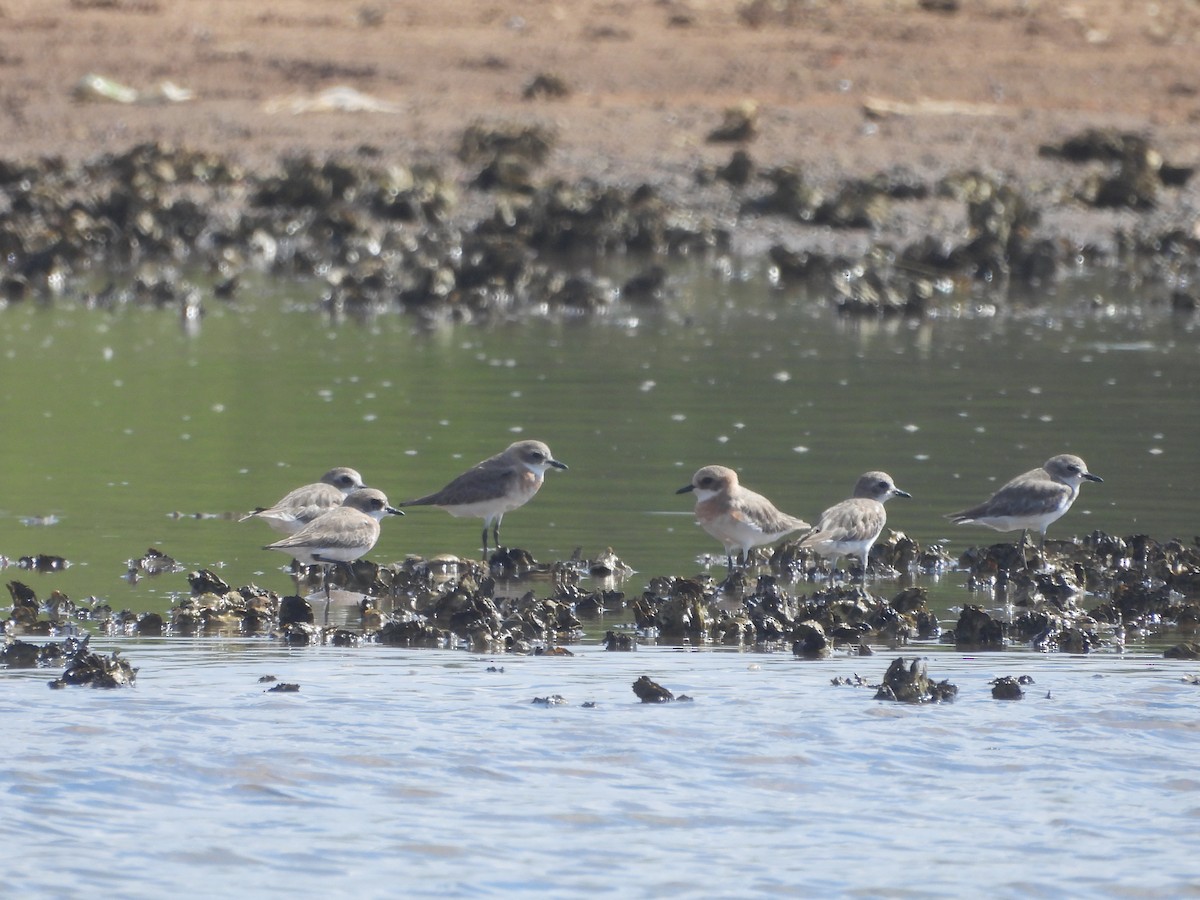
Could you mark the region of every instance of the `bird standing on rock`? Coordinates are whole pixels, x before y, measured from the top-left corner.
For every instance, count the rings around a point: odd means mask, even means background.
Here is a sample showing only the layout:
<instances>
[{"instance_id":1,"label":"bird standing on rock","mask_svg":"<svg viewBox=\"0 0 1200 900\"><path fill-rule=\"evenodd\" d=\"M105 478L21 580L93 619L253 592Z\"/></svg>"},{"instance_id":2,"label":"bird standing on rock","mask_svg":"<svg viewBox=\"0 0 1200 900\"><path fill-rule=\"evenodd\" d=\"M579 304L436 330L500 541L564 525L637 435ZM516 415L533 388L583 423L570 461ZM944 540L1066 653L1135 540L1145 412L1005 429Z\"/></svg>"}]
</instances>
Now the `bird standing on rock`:
<instances>
[{"instance_id":1,"label":"bird standing on rock","mask_svg":"<svg viewBox=\"0 0 1200 900\"><path fill-rule=\"evenodd\" d=\"M328 577L330 565L358 560L375 546L381 531L380 520L387 515L404 515L402 511L389 505L388 499L382 491L364 488L348 494L340 506L317 518L296 533L268 545L264 549L285 552L304 565L322 565L327 617L330 595Z\"/></svg>"},{"instance_id":2,"label":"bird standing on rock","mask_svg":"<svg viewBox=\"0 0 1200 900\"><path fill-rule=\"evenodd\" d=\"M524 440L512 444L502 452L482 461L457 477L437 492L398 504L402 507L421 506L436 506L456 517L483 517L482 543L485 556L488 548L488 528L492 528L495 549L500 549L499 528L504 515L528 502L541 488L546 470L552 468L567 470L567 465L554 459L548 446L537 440Z\"/></svg>"},{"instance_id":3,"label":"bird standing on rock","mask_svg":"<svg viewBox=\"0 0 1200 900\"><path fill-rule=\"evenodd\" d=\"M1082 481L1103 482L1102 478L1089 472L1084 459L1070 454L1060 454L1049 459L1042 467L1033 469L1012 479L981 504L946 516L957 524L980 524L1002 532L1021 529L1020 547L1023 561L1027 564L1024 553L1025 540L1029 530L1035 528L1040 532L1040 548L1044 550L1045 534L1048 526L1066 513L1077 498Z\"/></svg>"},{"instance_id":4,"label":"bird standing on rock","mask_svg":"<svg viewBox=\"0 0 1200 900\"><path fill-rule=\"evenodd\" d=\"M885 501L893 497L912 497L909 493L898 488L889 474L879 471L872 471L861 475L855 486L852 497L824 510L813 532L801 539L800 546L812 549L821 556L835 561L842 555L860 556L862 562L862 580L864 585L870 550L886 523Z\"/></svg>"},{"instance_id":5,"label":"bird standing on rock","mask_svg":"<svg viewBox=\"0 0 1200 900\"><path fill-rule=\"evenodd\" d=\"M710 465L697 470L689 484L677 490L677 494L694 492L696 496L695 513L698 525L724 545L729 569L734 569L734 551L739 551L738 563L746 564L752 547L771 543L793 532L809 528L809 523L780 511L765 497L740 485L737 473L732 469L717 465Z\"/></svg>"}]
</instances>

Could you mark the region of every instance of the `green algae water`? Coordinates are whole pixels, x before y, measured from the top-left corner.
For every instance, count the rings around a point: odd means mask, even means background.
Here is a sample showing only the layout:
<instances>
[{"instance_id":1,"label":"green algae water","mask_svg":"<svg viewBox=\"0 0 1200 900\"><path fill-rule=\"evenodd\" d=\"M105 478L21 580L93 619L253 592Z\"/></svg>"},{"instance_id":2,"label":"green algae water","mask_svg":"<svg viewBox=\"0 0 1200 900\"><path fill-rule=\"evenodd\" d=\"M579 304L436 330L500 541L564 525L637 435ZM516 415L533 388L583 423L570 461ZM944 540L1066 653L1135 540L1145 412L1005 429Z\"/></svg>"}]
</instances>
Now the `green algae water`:
<instances>
[{"instance_id":1,"label":"green algae water","mask_svg":"<svg viewBox=\"0 0 1200 900\"><path fill-rule=\"evenodd\" d=\"M5 411L0 551L11 565L35 553L63 556L71 567L47 575L8 569L42 596L57 588L76 600L95 596L118 608L166 612L190 569L211 568L233 585L253 582L283 593L292 588L278 555L260 549L275 536L262 522L235 519L337 465L353 466L396 501L433 491L471 464L521 438L543 439L571 469L550 474L540 495L504 519L504 540L545 560L612 549L639 573L625 587L637 592L647 576L692 573L722 549L693 523L689 499L674 494L702 464L725 464L786 511L814 522L821 510L846 496L860 472L884 468L914 499L889 503L889 525L924 543L944 541L952 552L1006 538L984 528L952 526L943 515L982 499L1004 481L1060 452L1077 453L1106 481L1085 486L1074 508L1049 531L1053 538L1104 531L1189 539L1197 533L1194 476L1200 458L1200 322L1082 282L1000 309L962 306L920 321L841 318L821 303L774 290L758 278L721 278L697 268L676 275L678 297L665 308L620 308L605 316L429 327L401 315L333 322L317 311L314 289L265 281L247 286L235 303L207 300L201 321L186 323L170 311L129 308L104 313L71 305L15 305L0 311L0 399ZM480 522L419 508L386 524L371 559L384 563L411 554L477 554ZM185 572L126 582L127 562L152 547L177 559ZM935 601L951 607L965 598L954 575L931 581Z\"/></svg>"}]
</instances>

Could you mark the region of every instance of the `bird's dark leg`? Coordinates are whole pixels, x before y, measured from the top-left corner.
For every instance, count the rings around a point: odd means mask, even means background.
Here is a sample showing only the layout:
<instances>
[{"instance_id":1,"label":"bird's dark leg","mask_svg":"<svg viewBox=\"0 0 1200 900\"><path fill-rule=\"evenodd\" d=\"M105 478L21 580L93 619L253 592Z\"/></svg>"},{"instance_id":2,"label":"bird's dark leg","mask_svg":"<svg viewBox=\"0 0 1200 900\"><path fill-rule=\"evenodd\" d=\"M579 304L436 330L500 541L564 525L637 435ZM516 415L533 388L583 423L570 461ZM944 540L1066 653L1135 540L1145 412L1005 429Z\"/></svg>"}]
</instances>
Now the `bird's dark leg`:
<instances>
[{"instance_id":1,"label":"bird's dark leg","mask_svg":"<svg viewBox=\"0 0 1200 900\"><path fill-rule=\"evenodd\" d=\"M486 520L483 527L481 539L483 551L483 556L486 562L488 546L488 528Z\"/></svg>"},{"instance_id":2,"label":"bird's dark leg","mask_svg":"<svg viewBox=\"0 0 1200 900\"><path fill-rule=\"evenodd\" d=\"M493 526L493 537L495 546L497 550L501 549L499 530L501 520L498 518Z\"/></svg>"},{"instance_id":3,"label":"bird's dark leg","mask_svg":"<svg viewBox=\"0 0 1200 900\"><path fill-rule=\"evenodd\" d=\"M326 600L324 615L324 624L328 625L331 599L329 580L330 574L328 565L322 563L322 578Z\"/></svg>"},{"instance_id":4,"label":"bird's dark leg","mask_svg":"<svg viewBox=\"0 0 1200 900\"><path fill-rule=\"evenodd\" d=\"M1023 567L1028 569L1029 565L1026 557L1025 546L1028 530L1023 528L1019 542Z\"/></svg>"}]
</instances>

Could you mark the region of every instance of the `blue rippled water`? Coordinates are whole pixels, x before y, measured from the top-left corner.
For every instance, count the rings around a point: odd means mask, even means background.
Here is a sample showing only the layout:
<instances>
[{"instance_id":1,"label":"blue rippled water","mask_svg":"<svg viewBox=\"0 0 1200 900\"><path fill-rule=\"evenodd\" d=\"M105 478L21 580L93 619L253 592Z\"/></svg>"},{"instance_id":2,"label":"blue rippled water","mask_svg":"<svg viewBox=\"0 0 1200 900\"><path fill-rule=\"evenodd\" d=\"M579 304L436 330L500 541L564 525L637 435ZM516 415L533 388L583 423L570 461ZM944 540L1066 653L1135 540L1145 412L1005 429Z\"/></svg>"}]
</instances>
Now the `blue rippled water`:
<instances>
[{"instance_id":1,"label":"blue rippled water","mask_svg":"<svg viewBox=\"0 0 1200 900\"><path fill-rule=\"evenodd\" d=\"M1200 812L1200 780L1194 773L1199 686L1186 680L1197 667L1144 655L1042 656L1021 652L969 657L927 646L930 674L960 687L956 703L916 708L874 701L870 688L831 685L831 678L857 673L877 682L893 655L800 662L787 654L649 649L619 655L586 645L572 658L482 658L459 653L382 648L282 650L267 640L127 640L98 643L96 649L120 648L140 672L133 690L47 690L47 670L0 672L4 742L1 892L8 896L79 896L101 892L130 897L247 895L340 896L772 896L1005 897L1050 896L1174 897L1194 890L1200 875L1191 835ZM630 686L642 673L695 702L640 705ZM1022 701L993 701L988 681L1005 673L1034 677ZM266 693L265 674L301 685L298 693ZM567 703L547 708L531 701L556 693Z\"/></svg>"}]
</instances>

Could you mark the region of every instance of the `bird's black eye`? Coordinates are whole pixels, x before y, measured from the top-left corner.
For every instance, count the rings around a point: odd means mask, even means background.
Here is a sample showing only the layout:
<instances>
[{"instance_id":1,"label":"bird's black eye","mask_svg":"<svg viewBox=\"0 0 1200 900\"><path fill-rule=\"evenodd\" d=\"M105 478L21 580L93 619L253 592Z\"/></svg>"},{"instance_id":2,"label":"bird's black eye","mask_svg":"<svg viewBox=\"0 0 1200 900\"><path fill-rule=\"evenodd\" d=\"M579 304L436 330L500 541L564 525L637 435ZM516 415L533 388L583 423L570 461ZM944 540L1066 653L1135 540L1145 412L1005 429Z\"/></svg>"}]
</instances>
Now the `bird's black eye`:
<instances>
[{"instance_id":1,"label":"bird's black eye","mask_svg":"<svg viewBox=\"0 0 1200 900\"><path fill-rule=\"evenodd\" d=\"M885 481L879 481L877 485L877 489L883 491L889 490L891 486Z\"/></svg>"},{"instance_id":2,"label":"bird's black eye","mask_svg":"<svg viewBox=\"0 0 1200 900\"><path fill-rule=\"evenodd\" d=\"M713 484L713 479L710 477L706 477L700 480L700 487L708 487Z\"/></svg>"}]
</instances>

